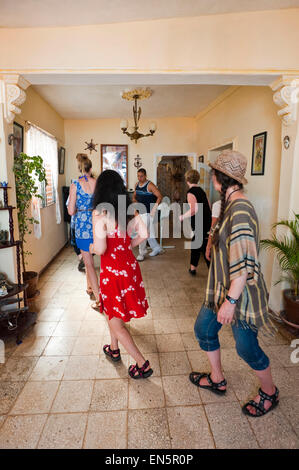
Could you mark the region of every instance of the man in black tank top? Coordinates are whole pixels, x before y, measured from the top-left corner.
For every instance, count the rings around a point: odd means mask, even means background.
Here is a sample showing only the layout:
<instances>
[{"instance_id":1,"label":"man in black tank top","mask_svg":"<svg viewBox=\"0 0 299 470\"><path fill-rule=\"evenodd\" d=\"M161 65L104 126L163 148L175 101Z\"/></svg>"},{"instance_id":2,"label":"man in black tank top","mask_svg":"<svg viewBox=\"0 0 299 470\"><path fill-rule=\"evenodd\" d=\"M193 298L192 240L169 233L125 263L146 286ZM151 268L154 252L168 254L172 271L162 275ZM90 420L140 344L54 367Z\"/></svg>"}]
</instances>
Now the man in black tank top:
<instances>
[{"instance_id":1,"label":"man in black tank top","mask_svg":"<svg viewBox=\"0 0 299 470\"><path fill-rule=\"evenodd\" d=\"M190 266L189 273L194 276L196 273L196 269L198 265L201 253L203 253L207 265L209 268L210 263L205 255L208 238L208 233L211 227L211 212L210 205L205 192L198 184L200 177L200 175L197 170L189 170L185 176L186 181L189 187L187 194L187 201L190 207L189 211L180 217L181 221L186 218L190 218L191 226L193 232L199 228L195 226L195 214L197 210L196 204L203 203L203 226L199 227L203 230L203 245L199 248L191 249ZM195 233L192 239L192 243L195 239Z\"/></svg>"},{"instance_id":2,"label":"man in black tank top","mask_svg":"<svg viewBox=\"0 0 299 470\"><path fill-rule=\"evenodd\" d=\"M151 181L147 180L146 169L140 168L137 173L138 181L135 186L135 191L133 197L133 202L143 203L146 209L146 214L142 214L141 216L147 226L150 236L147 240L152 250L149 256L155 256L159 254L163 251L154 236L154 232L153 219L156 212L157 208L160 203L162 199L162 195L158 189ZM146 246L146 241L145 241L139 245L139 254L137 257L137 261L143 261L144 257L147 253Z\"/></svg>"}]
</instances>

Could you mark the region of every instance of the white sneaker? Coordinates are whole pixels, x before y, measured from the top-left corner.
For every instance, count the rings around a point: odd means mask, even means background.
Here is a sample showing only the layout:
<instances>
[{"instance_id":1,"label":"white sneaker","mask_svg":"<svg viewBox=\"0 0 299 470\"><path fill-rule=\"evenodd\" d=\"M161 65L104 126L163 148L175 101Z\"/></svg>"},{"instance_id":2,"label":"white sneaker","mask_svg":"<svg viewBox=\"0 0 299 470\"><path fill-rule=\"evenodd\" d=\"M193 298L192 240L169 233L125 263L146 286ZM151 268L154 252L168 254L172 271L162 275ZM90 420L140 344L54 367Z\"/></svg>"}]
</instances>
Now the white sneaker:
<instances>
[{"instance_id":1,"label":"white sneaker","mask_svg":"<svg viewBox=\"0 0 299 470\"><path fill-rule=\"evenodd\" d=\"M140 254L139 254L136 259L139 261L143 261L144 260L144 256Z\"/></svg>"},{"instance_id":2,"label":"white sneaker","mask_svg":"<svg viewBox=\"0 0 299 470\"><path fill-rule=\"evenodd\" d=\"M152 251L152 252L148 255L152 257L157 255L161 253L162 251L163 253L163 249L159 246L157 247L153 250Z\"/></svg>"}]
</instances>

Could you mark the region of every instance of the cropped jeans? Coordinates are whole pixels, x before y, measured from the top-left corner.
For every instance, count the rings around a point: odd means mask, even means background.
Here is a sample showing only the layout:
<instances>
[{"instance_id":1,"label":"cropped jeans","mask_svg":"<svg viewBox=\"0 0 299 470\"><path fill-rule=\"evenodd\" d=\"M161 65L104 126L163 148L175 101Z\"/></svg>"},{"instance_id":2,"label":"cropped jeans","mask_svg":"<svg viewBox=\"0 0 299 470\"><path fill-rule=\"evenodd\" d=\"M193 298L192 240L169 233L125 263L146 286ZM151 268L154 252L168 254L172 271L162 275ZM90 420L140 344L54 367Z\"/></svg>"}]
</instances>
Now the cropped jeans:
<instances>
[{"instance_id":1,"label":"cropped jeans","mask_svg":"<svg viewBox=\"0 0 299 470\"><path fill-rule=\"evenodd\" d=\"M260 347L257 339L258 333L253 331L250 327L246 328L242 328L239 322L237 321L231 325L236 345L236 349L239 356L253 369L259 371L265 370L269 366L270 362L269 359ZM217 316L212 309L202 306L195 323L194 330L196 337L202 350L209 352L210 351L214 351L220 348L218 333L223 325L217 321Z\"/></svg>"}]
</instances>

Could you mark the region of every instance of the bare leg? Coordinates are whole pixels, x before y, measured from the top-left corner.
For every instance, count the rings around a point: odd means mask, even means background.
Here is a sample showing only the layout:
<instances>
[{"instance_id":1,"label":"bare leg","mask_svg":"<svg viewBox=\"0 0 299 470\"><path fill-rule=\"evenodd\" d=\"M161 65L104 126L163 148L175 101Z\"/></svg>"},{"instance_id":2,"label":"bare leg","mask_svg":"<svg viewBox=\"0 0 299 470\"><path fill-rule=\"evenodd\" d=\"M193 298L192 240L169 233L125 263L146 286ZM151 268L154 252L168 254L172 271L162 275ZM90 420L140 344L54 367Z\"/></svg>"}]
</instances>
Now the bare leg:
<instances>
[{"instance_id":1,"label":"bare leg","mask_svg":"<svg viewBox=\"0 0 299 470\"><path fill-rule=\"evenodd\" d=\"M118 340L116 336L114 334L109 321L108 322L108 328L109 326L111 340L110 347L111 350L117 350L119 346L118 345ZM119 355L116 353L112 355L115 356Z\"/></svg>"},{"instance_id":2,"label":"bare leg","mask_svg":"<svg viewBox=\"0 0 299 470\"><path fill-rule=\"evenodd\" d=\"M206 352L211 366L211 378L213 382L218 383L224 380L221 363L221 358L220 347L218 350ZM209 385L209 382L208 382L206 377L204 377L199 381L200 385ZM221 386L223 387L219 387L219 390L225 390L227 386Z\"/></svg>"},{"instance_id":3,"label":"bare leg","mask_svg":"<svg viewBox=\"0 0 299 470\"><path fill-rule=\"evenodd\" d=\"M86 270L88 282L90 282L91 286L97 302L99 301L99 289L98 280L96 272L92 255L89 252L81 251L83 258Z\"/></svg>"},{"instance_id":4,"label":"bare leg","mask_svg":"<svg viewBox=\"0 0 299 470\"><path fill-rule=\"evenodd\" d=\"M125 327L124 322L120 319L115 317L108 321L110 330L113 336L117 338L117 339L124 347L130 356L133 357L139 367L142 367L146 360L137 347L132 337L129 332ZM145 369L148 370L149 367Z\"/></svg>"},{"instance_id":5,"label":"bare leg","mask_svg":"<svg viewBox=\"0 0 299 470\"><path fill-rule=\"evenodd\" d=\"M257 371L257 370L254 371L260 381L262 391L269 395L273 395L275 392L275 384L274 386L270 365L268 368L261 371ZM264 405L265 409L267 410L271 406L271 402L269 400L265 400ZM247 406L248 411L253 414L256 414L256 409L253 407L249 405L250 406ZM259 395L253 399L257 403L259 403L261 397Z\"/></svg>"}]
</instances>

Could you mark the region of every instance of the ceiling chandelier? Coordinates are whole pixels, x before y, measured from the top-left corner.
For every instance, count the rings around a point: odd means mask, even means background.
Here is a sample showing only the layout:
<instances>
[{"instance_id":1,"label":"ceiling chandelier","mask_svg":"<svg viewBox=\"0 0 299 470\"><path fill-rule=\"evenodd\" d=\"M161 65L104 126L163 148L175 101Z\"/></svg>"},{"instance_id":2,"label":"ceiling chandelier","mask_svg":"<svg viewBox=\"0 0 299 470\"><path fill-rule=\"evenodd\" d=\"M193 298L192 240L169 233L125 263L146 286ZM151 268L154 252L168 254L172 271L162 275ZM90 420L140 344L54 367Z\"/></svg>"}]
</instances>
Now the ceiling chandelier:
<instances>
[{"instance_id":1,"label":"ceiling chandelier","mask_svg":"<svg viewBox=\"0 0 299 470\"><path fill-rule=\"evenodd\" d=\"M126 91L122 93L122 98L130 101L134 101L133 111L134 123L136 125L132 126L127 132L128 126L128 120L122 120L120 124L121 129L123 133L129 136L131 140L134 140L137 144L137 140L143 137L153 136L156 130L156 123L154 122L151 123L149 133L145 134L140 133L138 130L139 127L138 124L141 114L141 107L138 108L137 100L148 99L152 94L152 90L147 88L145 89L135 89L130 91Z\"/></svg>"}]
</instances>

